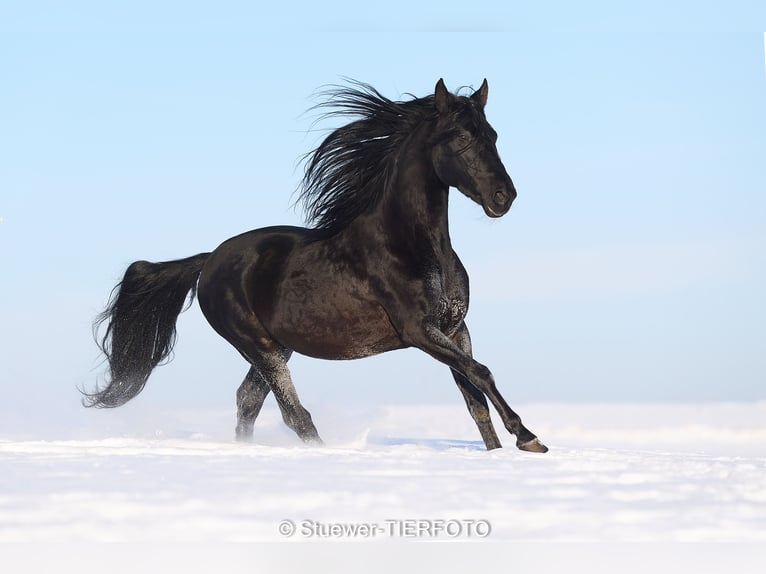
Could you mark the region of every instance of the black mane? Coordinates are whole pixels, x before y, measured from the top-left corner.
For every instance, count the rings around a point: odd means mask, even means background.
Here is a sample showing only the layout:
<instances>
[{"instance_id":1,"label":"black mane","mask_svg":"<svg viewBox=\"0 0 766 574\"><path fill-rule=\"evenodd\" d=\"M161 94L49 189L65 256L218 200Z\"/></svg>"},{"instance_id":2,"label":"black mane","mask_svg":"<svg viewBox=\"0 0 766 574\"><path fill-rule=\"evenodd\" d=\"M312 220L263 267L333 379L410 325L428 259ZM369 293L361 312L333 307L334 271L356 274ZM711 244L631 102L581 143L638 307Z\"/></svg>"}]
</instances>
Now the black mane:
<instances>
[{"instance_id":1,"label":"black mane","mask_svg":"<svg viewBox=\"0 0 766 574\"><path fill-rule=\"evenodd\" d=\"M305 157L306 167L300 187L299 199L304 204L307 222L316 229L332 234L346 227L356 218L378 202L390 176L397 151L415 125L436 115L433 95L399 102L389 100L368 84L352 82L352 87L335 86L321 94L328 99L312 109L328 109L321 119L332 117L347 117L358 118L350 123L331 132L319 146Z\"/></svg>"}]
</instances>

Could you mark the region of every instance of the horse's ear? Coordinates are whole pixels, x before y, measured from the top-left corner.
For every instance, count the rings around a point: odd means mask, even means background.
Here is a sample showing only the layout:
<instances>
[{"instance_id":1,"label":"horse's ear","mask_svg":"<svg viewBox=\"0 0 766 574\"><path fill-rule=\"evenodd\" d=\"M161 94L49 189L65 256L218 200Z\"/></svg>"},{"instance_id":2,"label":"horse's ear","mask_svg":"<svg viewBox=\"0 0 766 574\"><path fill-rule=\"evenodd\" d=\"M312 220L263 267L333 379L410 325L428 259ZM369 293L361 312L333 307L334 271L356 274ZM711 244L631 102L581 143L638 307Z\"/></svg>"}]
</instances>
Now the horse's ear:
<instances>
[{"instance_id":1,"label":"horse's ear","mask_svg":"<svg viewBox=\"0 0 766 574\"><path fill-rule=\"evenodd\" d=\"M446 113L449 108L449 103L450 95L445 86L443 79L439 79L436 85L434 94L435 100L435 106L437 110L440 114Z\"/></svg>"},{"instance_id":2,"label":"horse's ear","mask_svg":"<svg viewBox=\"0 0 766 574\"><path fill-rule=\"evenodd\" d=\"M486 78L485 78L479 89L472 94L471 99L478 103L482 108L486 105L487 100L488 96L488 84Z\"/></svg>"}]
</instances>

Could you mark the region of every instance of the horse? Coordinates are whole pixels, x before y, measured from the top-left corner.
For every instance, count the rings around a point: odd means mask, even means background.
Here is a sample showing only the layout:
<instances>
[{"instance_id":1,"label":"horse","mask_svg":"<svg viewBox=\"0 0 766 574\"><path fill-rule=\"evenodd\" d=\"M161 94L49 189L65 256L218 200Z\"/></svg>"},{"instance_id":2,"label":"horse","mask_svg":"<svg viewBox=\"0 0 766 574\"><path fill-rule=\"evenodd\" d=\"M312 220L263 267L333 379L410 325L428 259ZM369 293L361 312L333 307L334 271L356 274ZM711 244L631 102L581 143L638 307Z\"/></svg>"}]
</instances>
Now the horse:
<instances>
[{"instance_id":1,"label":"horse","mask_svg":"<svg viewBox=\"0 0 766 574\"><path fill-rule=\"evenodd\" d=\"M277 226L256 229L226 240L213 251L167 262L137 261L129 265L94 324L94 334L106 325L103 337L96 340L108 363L106 385L91 392L83 391L83 406L109 408L122 405L142 391L152 370L170 355L176 339L176 322L186 303L196 296L202 312L213 329L237 349L251 367L236 393L237 414L236 439L251 440L255 421L269 392L274 394L285 423L306 443L322 443L310 414L300 402L287 365L293 352L316 358L334 360L355 359L414 346L449 367L488 451L502 446L491 421L487 398L492 403L507 430L516 437L516 446L523 451L546 453L548 448L528 429L502 396L489 369L473 358L471 340L465 320L469 302L469 276L451 245L448 222L448 195L452 186L481 206L488 217L499 218L508 212L517 194L496 147L497 133L486 120L487 81L469 95L450 94L441 78L429 96L391 101L369 85L353 81L326 89L327 100L317 105L329 117L351 118L347 124L330 132L315 149L304 157L305 169L298 196L306 208L309 227Z\"/></svg>"}]
</instances>

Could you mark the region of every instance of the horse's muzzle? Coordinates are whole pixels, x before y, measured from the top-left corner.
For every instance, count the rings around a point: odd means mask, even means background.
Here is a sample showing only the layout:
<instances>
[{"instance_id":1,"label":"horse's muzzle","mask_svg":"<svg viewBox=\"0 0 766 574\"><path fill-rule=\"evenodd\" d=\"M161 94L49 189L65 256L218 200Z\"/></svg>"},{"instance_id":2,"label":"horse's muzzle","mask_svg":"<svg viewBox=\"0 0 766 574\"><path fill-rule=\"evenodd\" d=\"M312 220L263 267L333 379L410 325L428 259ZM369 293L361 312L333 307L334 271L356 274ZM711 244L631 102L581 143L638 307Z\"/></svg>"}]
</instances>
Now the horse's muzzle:
<instances>
[{"instance_id":1,"label":"horse's muzzle","mask_svg":"<svg viewBox=\"0 0 766 574\"><path fill-rule=\"evenodd\" d=\"M499 217L505 214L510 208L517 194L512 184L509 186L503 186L499 187L494 191L489 199L488 205L485 205L485 211L492 217Z\"/></svg>"}]
</instances>

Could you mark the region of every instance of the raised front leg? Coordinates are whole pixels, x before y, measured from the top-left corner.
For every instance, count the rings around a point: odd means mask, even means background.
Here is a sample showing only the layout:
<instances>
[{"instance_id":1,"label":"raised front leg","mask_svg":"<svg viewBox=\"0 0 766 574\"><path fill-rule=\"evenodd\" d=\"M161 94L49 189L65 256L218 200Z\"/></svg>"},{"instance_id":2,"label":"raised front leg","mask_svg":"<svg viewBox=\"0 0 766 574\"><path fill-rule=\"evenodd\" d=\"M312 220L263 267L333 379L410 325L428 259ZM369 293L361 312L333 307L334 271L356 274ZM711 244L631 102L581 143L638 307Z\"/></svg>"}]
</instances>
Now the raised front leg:
<instances>
[{"instance_id":1,"label":"raised front leg","mask_svg":"<svg viewBox=\"0 0 766 574\"><path fill-rule=\"evenodd\" d=\"M490 400L500 416L507 430L517 437L516 445L519 449L532 452L548 452L547 447L540 442L535 435L524 426L519 416L509 406L496 387L494 378L488 368L474 360L471 355L463 350L452 340L439 330L437 326L430 322L425 322L420 333L414 335L412 344L446 365L463 377Z\"/></svg>"}]
</instances>

